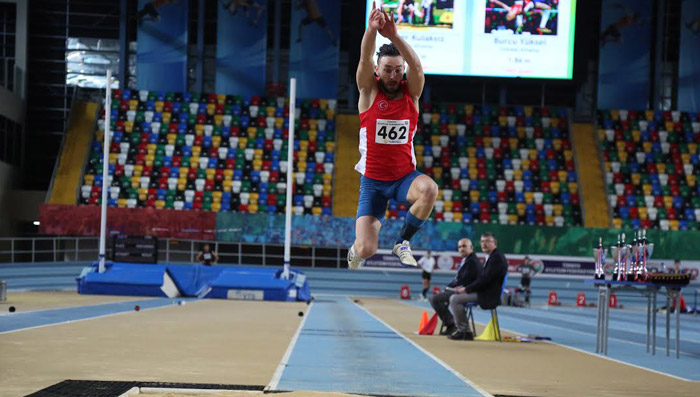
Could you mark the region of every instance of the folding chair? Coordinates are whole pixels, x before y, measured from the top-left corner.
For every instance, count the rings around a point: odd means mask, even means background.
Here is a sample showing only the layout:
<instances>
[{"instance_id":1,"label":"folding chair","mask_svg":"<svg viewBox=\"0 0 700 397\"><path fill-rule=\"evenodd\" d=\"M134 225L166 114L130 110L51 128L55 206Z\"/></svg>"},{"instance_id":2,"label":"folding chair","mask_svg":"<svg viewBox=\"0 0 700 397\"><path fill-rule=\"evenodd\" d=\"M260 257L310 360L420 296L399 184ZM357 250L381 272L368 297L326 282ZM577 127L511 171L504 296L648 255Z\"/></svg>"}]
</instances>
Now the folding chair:
<instances>
[{"instance_id":1,"label":"folding chair","mask_svg":"<svg viewBox=\"0 0 700 397\"><path fill-rule=\"evenodd\" d=\"M499 298L499 303L497 303L496 307L490 308L492 321L494 322L497 340L500 342L502 341L500 332L500 328L498 320L497 307L502 299L508 277L508 273L506 273L503 279L501 291L501 294ZM471 327L472 332L476 337L476 330L475 326L473 313L472 308L478 306L478 302L470 302L465 305L468 322ZM489 308L486 308L487 311Z\"/></svg>"}]
</instances>

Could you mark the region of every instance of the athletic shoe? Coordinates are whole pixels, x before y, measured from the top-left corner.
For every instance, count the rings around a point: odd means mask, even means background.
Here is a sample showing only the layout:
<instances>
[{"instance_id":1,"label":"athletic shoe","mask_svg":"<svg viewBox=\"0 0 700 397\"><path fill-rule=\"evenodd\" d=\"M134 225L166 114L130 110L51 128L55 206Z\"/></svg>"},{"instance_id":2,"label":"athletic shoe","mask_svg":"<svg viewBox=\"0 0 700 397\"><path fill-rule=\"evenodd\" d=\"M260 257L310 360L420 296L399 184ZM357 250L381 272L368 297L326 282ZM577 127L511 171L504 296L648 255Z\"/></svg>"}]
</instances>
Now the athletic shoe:
<instances>
[{"instance_id":1,"label":"athletic shoe","mask_svg":"<svg viewBox=\"0 0 700 397\"><path fill-rule=\"evenodd\" d=\"M544 34L548 34L552 33L552 30L547 28L537 28L538 31L540 35Z\"/></svg>"},{"instance_id":2,"label":"athletic shoe","mask_svg":"<svg viewBox=\"0 0 700 397\"><path fill-rule=\"evenodd\" d=\"M455 333L447 336L448 339L455 340L474 340L474 336L471 332L467 331L458 331Z\"/></svg>"},{"instance_id":3,"label":"athletic shoe","mask_svg":"<svg viewBox=\"0 0 700 397\"><path fill-rule=\"evenodd\" d=\"M358 269L364 264L365 260L355 253L353 245L348 251L347 258L348 264L348 268L352 270L356 270Z\"/></svg>"},{"instance_id":4,"label":"athletic shoe","mask_svg":"<svg viewBox=\"0 0 700 397\"><path fill-rule=\"evenodd\" d=\"M416 267L418 266L417 262L413 256L410 247L409 241L405 240L401 243L396 243L393 248L392 253L399 258L402 265L408 267Z\"/></svg>"}]
</instances>

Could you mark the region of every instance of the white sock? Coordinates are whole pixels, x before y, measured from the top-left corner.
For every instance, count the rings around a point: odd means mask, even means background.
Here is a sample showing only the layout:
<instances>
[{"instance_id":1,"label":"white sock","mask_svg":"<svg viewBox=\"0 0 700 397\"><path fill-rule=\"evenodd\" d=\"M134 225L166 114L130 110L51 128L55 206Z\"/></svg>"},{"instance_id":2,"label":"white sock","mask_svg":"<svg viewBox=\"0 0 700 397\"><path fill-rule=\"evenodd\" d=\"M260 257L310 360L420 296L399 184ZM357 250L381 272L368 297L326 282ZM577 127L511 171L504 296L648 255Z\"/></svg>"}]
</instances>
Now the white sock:
<instances>
[{"instance_id":1,"label":"white sock","mask_svg":"<svg viewBox=\"0 0 700 397\"><path fill-rule=\"evenodd\" d=\"M542 29L546 28L551 12L551 10L544 10L542 13L541 21L540 24L540 28Z\"/></svg>"},{"instance_id":2,"label":"white sock","mask_svg":"<svg viewBox=\"0 0 700 397\"><path fill-rule=\"evenodd\" d=\"M517 15L516 18L516 25L517 27L521 27L523 24L523 16L521 15Z\"/></svg>"}]
</instances>

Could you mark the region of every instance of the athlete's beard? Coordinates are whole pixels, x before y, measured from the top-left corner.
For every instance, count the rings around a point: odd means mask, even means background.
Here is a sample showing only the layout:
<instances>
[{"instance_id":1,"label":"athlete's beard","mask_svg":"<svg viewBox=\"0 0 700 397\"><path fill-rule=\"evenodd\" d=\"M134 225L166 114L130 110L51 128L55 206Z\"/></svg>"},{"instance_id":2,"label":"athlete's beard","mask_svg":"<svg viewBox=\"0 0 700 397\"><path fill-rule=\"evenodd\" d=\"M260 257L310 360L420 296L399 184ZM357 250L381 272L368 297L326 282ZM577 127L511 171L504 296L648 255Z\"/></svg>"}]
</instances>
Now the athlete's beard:
<instances>
[{"instance_id":1,"label":"athlete's beard","mask_svg":"<svg viewBox=\"0 0 700 397\"><path fill-rule=\"evenodd\" d=\"M379 81L381 89L387 94L395 94L399 92L400 88L400 84L401 83L397 84L396 88L392 89L388 88L382 79L379 80Z\"/></svg>"}]
</instances>

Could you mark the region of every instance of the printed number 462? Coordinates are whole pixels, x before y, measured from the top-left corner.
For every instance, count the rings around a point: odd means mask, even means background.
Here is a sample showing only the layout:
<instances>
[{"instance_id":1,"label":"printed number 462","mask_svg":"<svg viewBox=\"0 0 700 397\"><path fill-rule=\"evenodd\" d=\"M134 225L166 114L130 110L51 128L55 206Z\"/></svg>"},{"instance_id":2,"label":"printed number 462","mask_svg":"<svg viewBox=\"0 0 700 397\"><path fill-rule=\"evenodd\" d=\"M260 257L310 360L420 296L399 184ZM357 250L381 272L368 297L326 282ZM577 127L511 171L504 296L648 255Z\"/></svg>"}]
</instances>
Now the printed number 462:
<instances>
[{"instance_id":1,"label":"printed number 462","mask_svg":"<svg viewBox=\"0 0 700 397\"><path fill-rule=\"evenodd\" d=\"M402 140L406 138L407 127L403 126L398 127L398 132L396 126L391 126L387 133L387 126L382 126L378 132L377 135L385 139L394 140L398 138Z\"/></svg>"}]
</instances>

